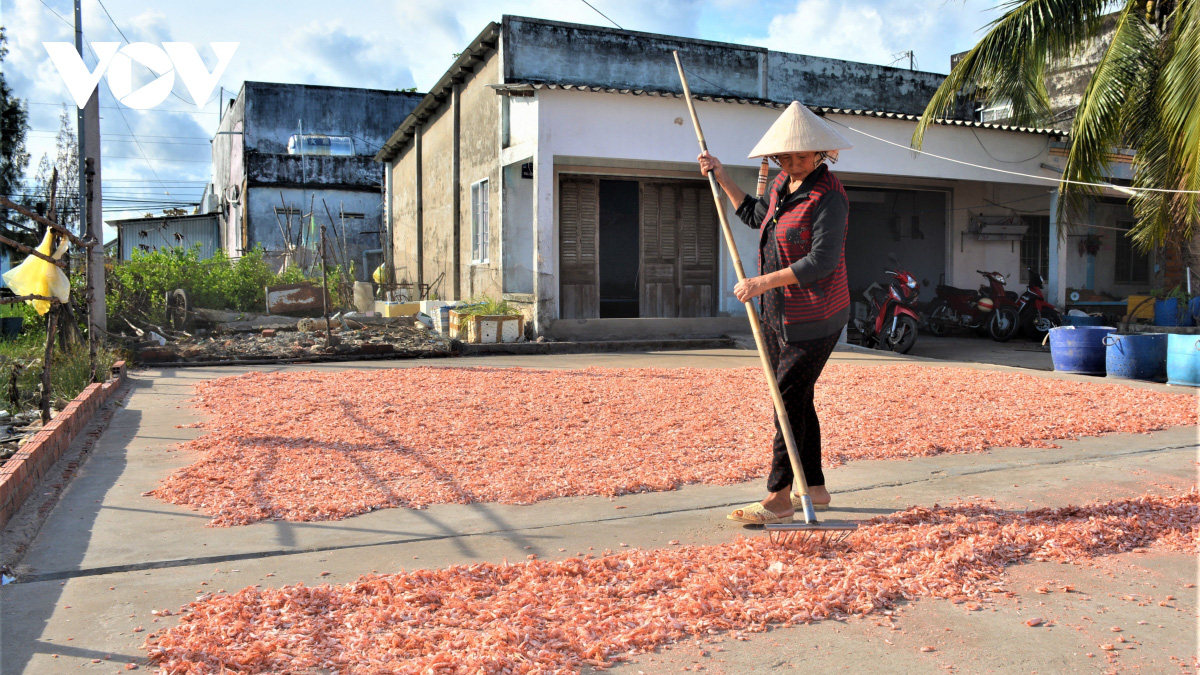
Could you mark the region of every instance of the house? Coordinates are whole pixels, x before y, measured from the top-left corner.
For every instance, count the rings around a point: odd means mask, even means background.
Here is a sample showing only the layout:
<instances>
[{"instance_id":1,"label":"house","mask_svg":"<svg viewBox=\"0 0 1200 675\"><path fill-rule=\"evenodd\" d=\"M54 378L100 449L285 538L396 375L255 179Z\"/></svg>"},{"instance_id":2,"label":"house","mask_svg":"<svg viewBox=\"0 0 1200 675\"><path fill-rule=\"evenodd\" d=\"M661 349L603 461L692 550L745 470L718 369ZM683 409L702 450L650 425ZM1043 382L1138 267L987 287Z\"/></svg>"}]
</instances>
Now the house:
<instances>
[{"instance_id":1,"label":"house","mask_svg":"<svg viewBox=\"0 0 1200 675\"><path fill-rule=\"evenodd\" d=\"M923 154L908 149L916 121L943 75L775 51L748 46L510 16L486 27L374 155L386 165L387 219L396 275L445 300L498 296L523 309L537 334L563 338L717 334L746 328L745 307L731 293L737 278L719 228L709 186L695 164L698 147L671 52L679 51L709 146L747 191L754 187L759 163L744 156L791 100L802 101L835 125L855 144L834 168L846 186L851 204L846 257L853 298L883 276L890 252L922 282L922 301L931 301L938 281L974 288L981 280L976 269L997 270L1015 279L1024 260L1019 242L1035 220L1044 234L1031 254L1065 262L1066 248L1058 245L1052 213L1053 173L1044 168L1062 131L1020 128L974 121L965 107L960 119L944 120L927 133ZM738 252L750 274L756 269L757 233L743 226L726 203Z\"/></svg>"},{"instance_id":2,"label":"house","mask_svg":"<svg viewBox=\"0 0 1200 675\"><path fill-rule=\"evenodd\" d=\"M161 249L178 248L188 249L198 245L198 257L203 260L211 257L221 248L219 215L215 213L175 216L144 217L106 221L108 225L116 229L117 233L113 254L108 253L111 244L104 245L106 253L121 261L129 261L135 251L149 252Z\"/></svg>"},{"instance_id":3,"label":"house","mask_svg":"<svg viewBox=\"0 0 1200 675\"><path fill-rule=\"evenodd\" d=\"M213 141L213 183L204 200L219 213L220 246L234 259L256 246L264 247L269 260L281 261L286 249L283 233L288 232L290 245L309 249L316 260L321 226L327 226L331 264L340 257L354 262L357 280L365 280L383 259L382 199L383 171L371 157L423 97L411 92L245 81L236 98L228 103Z\"/></svg>"},{"instance_id":4,"label":"house","mask_svg":"<svg viewBox=\"0 0 1200 675\"><path fill-rule=\"evenodd\" d=\"M1124 298L1133 293L1142 293L1156 285L1156 275L1167 288L1183 283L1185 271L1180 251L1169 248L1144 253L1137 249L1126 235L1136 221L1128 194L1109 190L1102 197L1085 199L1083 207L1070 210L1064 219L1073 226L1065 233L1064 259L1051 261L1044 255L1049 249L1040 242L1050 235L1044 220L1027 218L1031 226L1022 244L1021 282L1026 281L1026 269L1032 267L1043 276L1058 279L1060 291L1057 301L1060 307L1074 305L1086 310L1101 310L1124 306L1123 302L1088 302L1098 297ZM1045 82L1054 127L1069 131L1073 125L1075 114L1095 70L1106 53L1117 25L1118 13L1104 18L1095 40L1069 58L1053 62L1047 68ZM989 100L986 90L975 93L976 120L1010 124L1011 104L1004 100ZM1110 163L1106 181L1118 186L1130 186L1135 151L1116 147L1108 158ZM1068 153L1068 142L1051 141L1049 157L1043 168L1052 175L1061 175ZM1191 241L1192 259L1200 260L1200 239ZM967 51L951 56L951 67L955 66Z\"/></svg>"}]
</instances>

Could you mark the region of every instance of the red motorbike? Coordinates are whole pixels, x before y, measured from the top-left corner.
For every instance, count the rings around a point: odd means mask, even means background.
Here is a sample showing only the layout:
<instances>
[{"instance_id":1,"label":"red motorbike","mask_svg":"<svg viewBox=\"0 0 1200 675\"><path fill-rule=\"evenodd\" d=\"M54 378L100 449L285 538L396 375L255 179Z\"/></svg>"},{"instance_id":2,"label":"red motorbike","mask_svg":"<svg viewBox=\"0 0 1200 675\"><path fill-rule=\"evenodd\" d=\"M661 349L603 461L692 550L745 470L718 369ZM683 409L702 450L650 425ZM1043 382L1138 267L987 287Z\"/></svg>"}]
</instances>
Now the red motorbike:
<instances>
[{"instance_id":1,"label":"red motorbike","mask_svg":"<svg viewBox=\"0 0 1200 675\"><path fill-rule=\"evenodd\" d=\"M1005 342L1017 334L1020 325L1016 294L1004 291L1005 277L997 272L987 272L976 270L988 280L988 285L980 286L978 290L963 289L940 284L936 288L936 299L929 305L927 326L932 334L939 337L947 335L952 328L969 328L987 332L995 341Z\"/></svg>"},{"instance_id":2,"label":"red motorbike","mask_svg":"<svg viewBox=\"0 0 1200 675\"><path fill-rule=\"evenodd\" d=\"M863 335L867 345L889 350L902 354L907 353L915 342L919 321L919 316L913 305L919 294L919 284L911 274L900 269L884 271L893 278L886 291L877 283L873 283L864 293L872 312L867 320L854 319L855 328Z\"/></svg>"},{"instance_id":3,"label":"red motorbike","mask_svg":"<svg viewBox=\"0 0 1200 675\"><path fill-rule=\"evenodd\" d=\"M1050 329L1060 326L1062 322L1061 315L1054 305L1046 301L1043 289L1043 281L1039 273L1029 267L1028 271L1029 279L1027 290L1018 298L1018 313L1022 327L1026 335L1037 340L1042 340Z\"/></svg>"}]
</instances>

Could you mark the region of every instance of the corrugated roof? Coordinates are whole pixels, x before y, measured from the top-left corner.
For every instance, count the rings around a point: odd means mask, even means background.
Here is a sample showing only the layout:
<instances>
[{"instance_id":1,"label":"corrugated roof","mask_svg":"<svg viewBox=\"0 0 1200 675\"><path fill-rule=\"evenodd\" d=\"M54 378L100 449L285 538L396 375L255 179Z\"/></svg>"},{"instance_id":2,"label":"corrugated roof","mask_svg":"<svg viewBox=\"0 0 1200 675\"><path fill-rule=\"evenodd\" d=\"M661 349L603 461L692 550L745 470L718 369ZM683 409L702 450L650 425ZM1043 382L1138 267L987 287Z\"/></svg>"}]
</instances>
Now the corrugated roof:
<instances>
[{"instance_id":1,"label":"corrugated roof","mask_svg":"<svg viewBox=\"0 0 1200 675\"><path fill-rule=\"evenodd\" d=\"M683 93L670 91L571 84L567 83L523 82L517 83L487 85L499 93L511 95L529 95L538 90L584 91L626 95L683 98ZM1068 136L1068 131L1048 128L1037 128L950 119L936 119L935 124L1049 135ZM808 107L819 114L838 114L901 120L915 122L920 119L920 115L873 110L865 110L816 106ZM753 105L775 109L784 109L790 104L761 99L704 95L694 95L695 100Z\"/></svg>"}]
</instances>

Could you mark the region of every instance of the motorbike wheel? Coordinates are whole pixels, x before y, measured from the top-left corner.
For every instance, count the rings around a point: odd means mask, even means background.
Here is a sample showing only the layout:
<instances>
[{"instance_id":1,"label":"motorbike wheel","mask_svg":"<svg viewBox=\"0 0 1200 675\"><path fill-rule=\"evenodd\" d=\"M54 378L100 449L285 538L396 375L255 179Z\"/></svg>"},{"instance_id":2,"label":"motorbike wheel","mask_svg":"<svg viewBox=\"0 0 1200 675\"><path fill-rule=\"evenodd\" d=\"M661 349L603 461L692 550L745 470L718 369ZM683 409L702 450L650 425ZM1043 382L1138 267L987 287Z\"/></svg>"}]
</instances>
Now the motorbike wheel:
<instances>
[{"instance_id":1,"label":"motorbike wheel","mask_svg":"<svg viewBox=\"0 0 1200 675\"><path fill-rule=\"evenodd\" d=\"M1019 317L1016 310L1011 307L1005 306L996 308L988 324L988 331L992 338L999 342L1006 342L1016 335L1020 327Z\"/></svg>"},{"instance_id":2,"label":"motorbike wheel","mask_svg":"<svg viewBox=\"0 0 1200 675\"><path fill-rule=\"evenodd\" d=\"M916 320L909 316L900 316L897 321L895 333L890 335L886 338L887 346L894 352L900 354L905 354L909 352L915 343L918 326Z\"/></svg>"},{"instance_id":3,"label":"motorbike wheel","mask_svg":"<svg viewBox=\"0 0 1200 675\"><path fill-rule=\"evenodd\" d=\"M951 321L953 313L945 299L937 299L930 305L928 314L927 327L931 334L938 337L943 337L949 334L951 329L949 323Z\"/></svg>"},{"instance_id":4,"label":"motorbike wheel","mask_svg":"<svg viewBox=\"0 0 1200 675\"><path fill-rule=\"evenodd\" d=\"M1062 322L1061 316L1056 310L1048 309L1042 313L1040 319L1036 314L1032 314L1026 318L1023 327L1025 333L1031 338L1039 342L1044 339L1049 329L1061 326Z\"/></svg>"}]
</instances>

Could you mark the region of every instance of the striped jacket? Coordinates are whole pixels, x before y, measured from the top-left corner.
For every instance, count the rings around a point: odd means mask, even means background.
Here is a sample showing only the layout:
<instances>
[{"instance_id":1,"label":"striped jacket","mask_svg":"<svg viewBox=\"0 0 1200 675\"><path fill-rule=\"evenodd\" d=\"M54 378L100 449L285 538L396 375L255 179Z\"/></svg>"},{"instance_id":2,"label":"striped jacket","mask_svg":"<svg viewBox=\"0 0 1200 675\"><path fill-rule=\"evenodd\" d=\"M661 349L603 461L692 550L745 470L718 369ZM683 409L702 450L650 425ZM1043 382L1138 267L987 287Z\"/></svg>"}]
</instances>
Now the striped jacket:
<instances>
[{"instance_id":1,"label":"striped jacket","mask_svg":"<svg viewBox=\"0 0 1200 675\"><path fill-rule=\"evenodd\" d=\"M841 331L848 319L850 302L844 252L848 216L846 192L837 177L822 164L801 187L808 193L793 194L790 201L798 202L785 209L779 209L781 199L786 197L787 174L779 173L771 187L765 213L760 224L774 220L774 243L765 240L770 228L764 228L760 244L759 264L762 270L765 246L776 245L780 259L780 268L791 267L799 282L783 287L784 336L788 343L821 338Z\"/></svg>"}]
</instances>

